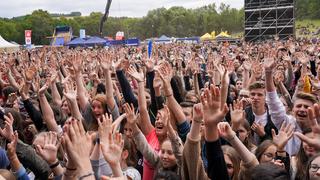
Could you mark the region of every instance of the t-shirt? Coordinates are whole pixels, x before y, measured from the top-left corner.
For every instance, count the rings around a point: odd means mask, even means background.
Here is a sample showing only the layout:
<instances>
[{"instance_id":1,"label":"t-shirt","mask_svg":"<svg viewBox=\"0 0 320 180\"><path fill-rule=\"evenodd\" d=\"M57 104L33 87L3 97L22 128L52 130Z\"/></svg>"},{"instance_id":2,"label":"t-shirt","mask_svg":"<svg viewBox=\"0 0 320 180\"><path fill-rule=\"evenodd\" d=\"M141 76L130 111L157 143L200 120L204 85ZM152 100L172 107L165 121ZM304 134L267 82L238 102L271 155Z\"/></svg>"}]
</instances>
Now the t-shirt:
<instances>
[{"instance_id":1,"label":"t-shirt","mask_svg":"<svg viewBox=\"0 0 320 180\"><path fill-rule=\"evenodd\" d=\"M127 169L123 170L124 175L125 175L133 180L141 180L141 176L138 170L132 167L128 167Z\"/></svg>"},{"instance_id":2,"label":"t-shirt","mask_svg":"<svg viewBox=\"0 0 320 180\"><path fill-rule=\"evenodd\" d=\"M263 127L265 127L268 121L268 115L266 111L263 115L258 115L254 114L255 118L255 121L254 122L258 124L260 123ZM260 138L255 132L254 134L254 138L255 144L258 144L256 145L260 144Z\"/></svg>"},{"instance_id":3,"label":"t-shirt","mask_svg":"<svg viewBox=\"0 0 320 180\"><path fill-rule=\"evenodd\" d=\"M151 132L146 136L146 139L149 145L157 152L161 151L160 150L160 146L156 133L155 128L153 128ZM153 178L155 169L145 160L144 159L143 168L143 180L152 180Z\"/></svg>"},{"instance_id":4,"label":"t-shirt","mask_svg":"<svg viewBox=\"0 0 320 180\"><path fill-rule=\"evenodd\" d=\"M4 149L0 148L0 169L5 169L9 166L10 162L9 162L8 158Z\"/></svg>"}]
</instances>

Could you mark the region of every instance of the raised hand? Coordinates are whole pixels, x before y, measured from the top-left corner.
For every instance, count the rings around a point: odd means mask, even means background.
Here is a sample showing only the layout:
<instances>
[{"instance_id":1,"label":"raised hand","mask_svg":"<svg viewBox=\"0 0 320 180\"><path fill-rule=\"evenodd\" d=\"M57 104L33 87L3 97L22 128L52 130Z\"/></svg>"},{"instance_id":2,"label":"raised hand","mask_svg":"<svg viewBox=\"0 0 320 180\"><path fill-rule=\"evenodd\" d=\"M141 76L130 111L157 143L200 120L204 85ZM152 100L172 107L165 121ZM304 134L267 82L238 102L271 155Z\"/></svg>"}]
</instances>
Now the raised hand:
<instances>
[{"instance_id":1,"label":"raised hand","mask_svg":"<svg viewBox=\"0 0 320 180\"><path fill-rule=\"evenodd\" d=\"M309 57L304 53L302 52L300 52L296 54L297 57L300 62L305 65L309 62Z\"/></svg>"},{"instance_id":2,"label":"raised hand","mask_svg":"<svg viewBox=\"0 0 320 180\"><path fill-rule=\"evenodd\" d=\"M0 132L1 136L5 138L9 141L12 141L14 137L13 126L14 119L12 115L10 114L12 113L8 113L8 116L5 115L4 118L5 118L5 122L4 122L5 124L3 129L0 128Z\"/></svg>"},{"instance_id":3,"label":"raised hand","mask_svg":"<svg viewBox=\"0 0 320 180\"><path fill-rule=\"evenodd\" d=\"M233 101L233 106L230 105L229 109L230 109L231 120L232 124L238 124L245 119L245 113L243 109L243 101L242 101L236 100L238 101Z\"/></svg>"},{"instance_id":4,"label":"raised hand","mask_svg":"<svg viewBox=\"0 0 320 180\"><path fill-rule=\"evenodd\" d=\"M11 142L7 144L7 150L8 158L11 160L15 160L13 159L18 158L16 153L16 149L18 138L18 134L15 130L14 134L12 134L12 138Z\"/></svg>"},{"instance_id":5,"label":"raised hand","mask_svg":"<svg viewBox=\"0 0 320 180\"><path fill-rule=\"evenodd\" d=\"M164 85L170 85L170 82L173 76L173 73L172 68L169 63L166 63L162 64L158 70L160 77L164 83Z\"/></svg>"},{"instance_id":6,"label":"raised hand","mask_svg":"<svg viewBox=\"0 0 320 180\"><path fill-rule=\"evenodd\" d=\"M99 55L98 54L98 59L101 66L104 70L110 70L110 69L112 65L112 55L108 53L103 54Z\"/></svg>"},{"instance_id":7,"label":"raised hand","mask_svg":"<svg viewBox=\"0 0 320 180\"><path fill-rule=\"evenodd\" d=\"M83 66L83 57L82 57L83 55L79 53L72 55L72 63L73 69L77 75L78 74L81 73Z\"/></svg>"},{"instance_id":8,"label":"raised hand","mask_svg":"<svg viewBox=\"0 0 320 180\"><path fill-rule=\"evenodd\" d=\"M43 158L49 165L54 164L56 161L57 163L57 153L59 145L58 141L58 137L56 133L50 131L44 135L44 145L43 147L39 145L36 146L36 150L37 154Z\"/></svg>"},{"instance_id":9,"label":"raised hand","mask_svg":"<svg viewBox=\"0 0 320 180\"><path fill-rule=\"evenodd\" d=\"M110 137L108 137L111 132L112 134L112 116L107 114L103 115L102 116L98 121L98 125L99 125L98 129L100 141L101 145L102 144L108 145L109 141L108 143L109 138Z\"/></svg>"},{"instance_id":10,"label":"raised hand","mask_svg":"<svg viewBox=\"0 0 320 180\"><path fill-rule=\"evenodd\" d=\"M260 123L253 122L252 126L251 127L251 128L257 135L261 137L265 136L266 132L265 134L264 126Z\"/></svg>"},{"instance_id":11,"label":"raised hand","mask_svg":"<svg viewBox=\"0 0 320 180\"><path fill-rule=\"evenodd\" d=\"M158 72L157 73L156 71L155 76L153 80L153 86L156 90L156 88L161 88L162 85L162 81Z\"/></svg>"},{"instance_id":12,"label":"raised hand","mask_svg":"<svg viewBox=\"0 0 320 180\"><path fill-rule=\"evenodd\" d=\"M236 136L236 133L233 131L228 122L220 122L218 125L218 129L220 137L224 138L225 140L230 141Z\"/></svg>"},{"instance_id":13,"label":"raised hand","mask_svg":"<svg viewBox=\"0 0 320 180\"><path fill-rule=\"evenodd\" d=\"M252 62L251 62L247 60L245 62L244 60L243 67L246 71L250 71L252 66Z\"/></svg>"},{"instance_id":14,"label":"raised hand","mask_svg":"<svg viewBox=\"0 0 320 180\"><path fill-rule=\"evenodd\" d=\"M142 71L138 72L132 65L130 68L129 66L128 72L130 76L134 78L139 82L143 82L144 80L144 75Z\"/></svg>"},{"instance_id":15,"label":"raised hand","mask_svg":"<svg viewBox=\"0 0 320 180\"><path fill-rule=\"evenodd\" d=\"M204 93L201 97L201 101L203 109L203 116L205 125L208 126L217 125L225 116L228 111L228 108L226 104L225 103L224 107L220 107L221 105L220 101L221 99L220 92L219 88L215 87L212 84L210 87L210 91L209 89L205 89Z\"/></svg>"},{"instance_id":16,"label":"raised hand","mask_svg":"<svg viewBox=\"0 0 320 180\"><path fill-rule=\"evenodd\" d=\"M116 133L113 137L112 133L109 133L108 138L108 144L106 144L102 142L100 143L102 152L105 159L111 166L115 166L119 163L121 162L121 156L124 144L124 139L123 141L122 136L120 133Z\"/></svg>"},{"instance_id":17,"label":"raised hand","mask_svg":"<svg viewBox=\"0 0 320 180\"><path fill-rule=\"evenodd\" d=\"M63 95L70 101L76 101L77 95L76 91L71 87L71 85L66 83L64 86L64 90Z\"/></svg>"},{"instance_id":18,"label":"raised hand","mask_svg":"<svg viewBox=\"0 0 320 180\"><path fill-rule=\"evenodd\" d=\"M25 77L27 81L31 81L34 77L36 74L37 70L35 66L32 66L26 70L25 73Z\"/></svg>"},{"instance_id":19,"label":"raised hand","mask_svg":"<svg viewBox=\"0 0 320 180\"><path fill-rule=\"evenodd\" d=\"M72 162L69 162L80 168L80 171L84 171L92 169L89 157L91 152L92 146L91 136L87 133L85 131L81 121L77 120L74 118L70 118L69 123L64 126L64 133L62 137L62 144L63 144L68 156L68 160Z\"/></svg>"},{"instance_id":20,"label":"raised hand","mask_svg":"<svg viewBox=\"0 0 320 180\"><path fill-rule=\"evenodd\" d=\"M265 59L264 60L264 67L265 71L271 71L276 67L276 63L275 58L271 54L269 51L269 53Z\"/></svg>"},{"instance_id":21,"label":"raised hand","mask_svg":"<svg viewBox=\"0 0 320 180\"><path fill-rule=\"evenodd\" d=\"M163 111L159 111L159 115L160 117L163 121L163 123L166 127L168 135L172 137L173 136L176 134L174 129L173 128L171 124L170 117L171 114L169 108L168 109L167 105L164 105Z\"/></svg>"},{"instance_id":22,"label":"raised hand","mask_svg":"<svg viewBox=\"0 0 320 180\"><path fill-rule=\"evenodd\" d=\"M136 123L137 121L137 116L135 114L134 108L133 104L129 105L127 102L123 107L125 112L127 116L126 117L128 123L132 125Z\"/></svg>"},{"instance_id":23,"label":"raised hand","mask_svg":"<svg viewBox=\"0 0 320 180\"><path fill-rule=\"evenodd\" d=\"M202 104L200 103L196 104L193 106L193 121L198 122L202 122L203 120Z\"/></svg>"},{"instance_id":24,"label":"raised hand","mask_svg":"<svg viewBox=\"0 0 320 180\"><path fill-rule=\"evenodd\" d=\"M276 135L276 133L274 129L272 129L272 135L274 143L277 145L278 150L282 151L286 145L289 140L293 135L294 130L294 126L292 124L288 124L282 123L281 127L278 133L278 135Z\"/></svg>"},{"instance_id":25,"label":"raised hand","mask_svg":"<svg viewBox=\"0 0 320 180\"><path fill-rule=\"evenodd\" d=\"M153 71L154 67L153 59L149 59L144 61L143 62L146 67L147 67L147 71L149 72Z\"/></svg>"}]
</instances>

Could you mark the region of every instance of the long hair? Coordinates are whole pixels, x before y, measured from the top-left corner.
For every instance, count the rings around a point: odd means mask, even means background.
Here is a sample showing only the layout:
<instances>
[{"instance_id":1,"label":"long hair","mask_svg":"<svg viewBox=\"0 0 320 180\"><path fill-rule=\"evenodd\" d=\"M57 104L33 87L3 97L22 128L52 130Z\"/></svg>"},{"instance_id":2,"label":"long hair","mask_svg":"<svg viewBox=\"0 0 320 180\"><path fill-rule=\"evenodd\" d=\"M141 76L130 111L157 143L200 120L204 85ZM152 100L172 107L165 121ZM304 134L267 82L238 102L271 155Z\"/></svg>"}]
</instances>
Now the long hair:
<instances>
[{"instance_id":1,"label":"long hair","mask_svg":"<svg viewBox=\"0 0 320 180\"><path fill-rule=\"evenodd\" d=\"M123 151L126 150L128 151L128 158L126 160L127 166L135 167L137 163L137 152L138 152L135 145L133 140L129 138L125 137L127 136L122 136L124 137L124 146Z\"/></svg>"},{"instance_id":2,"label":"long hair","mask_svg":"<svg viewBox=\"0 0 320 180\"><path fill-rule=\"evenodd\" d=\"M241 160L238 154L234 148L228 145L224 145L223 147L222 145L222 150L224 154L225 155L229 157L232 162L234 171L233 174L233 176L229 178L232 178L232 180L238 180L239 173L240 169L240 164Z\"/></svg>"},{"instance_id":3,"label":"long hair","mask_svg":"<svg viewBox=\"0 0 320 180\"><path fill-rule=\"evenodd\" d=\"M249 122L246 120L243 121L242 120L240 125L244 127L246 129L248 133L248 137L244 140L243 144L247 147L248 150L249 148L249 151L253 152L253 149L254 151L256 147L253 142L253 138L251 128Z\"/></svg>"},{"instance_id":4,"label":"long hair","mask_svg":"<svg viewBox=\"0 0 320 180\"><path fill-rule=\"evenodd\" d=\"M305 152L303 147L303 143L301 142L300 148L297 155L297 161L296 165L297 169L296 175L296 179L304 179L306 177L307 171L306 166L305 166L307 163L309 159L309 158ZM304 131L303 134L306 134L311 132L310 128L309 130Z\"/></svg>"},{"instance_id":5,"label":"long hair","mask_svg":"<svg viewBox=\"0 0 320 180\"><path fill-rule=\"evenodd\" d=\"M275 145L276 147L276 144L271 140L266 140L262 142L257 148L255 153L256 157L260 163L260 160L263 154L270 146Z\"/></svg>"},{"instance_id":6,"label":"long hair","mask_svg":"<svg viewBox=\"0 0 320 180\"><path fill-rule=\"evenodd\" d=\"M306 172L305 176L306 180L310 180L310 177L309 170L311 166L312 160L313 162L316 158L320 157L320 153L317 154L310 158L307 165Z\"/></svg>"}]
</instances>

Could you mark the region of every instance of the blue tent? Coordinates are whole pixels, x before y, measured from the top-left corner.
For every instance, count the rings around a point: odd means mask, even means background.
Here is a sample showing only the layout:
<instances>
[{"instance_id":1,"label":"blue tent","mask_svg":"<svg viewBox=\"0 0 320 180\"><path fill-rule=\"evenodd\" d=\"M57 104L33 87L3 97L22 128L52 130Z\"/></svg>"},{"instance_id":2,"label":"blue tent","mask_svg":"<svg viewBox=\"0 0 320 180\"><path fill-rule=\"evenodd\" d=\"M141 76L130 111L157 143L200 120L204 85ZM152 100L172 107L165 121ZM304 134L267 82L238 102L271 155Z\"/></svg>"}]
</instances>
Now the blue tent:
<instances>
[{"instance_id":1,"label":"blue tent","mask_svg":"<svg viewBox=\"0 0 320 180\"><path fill-rule=\"evenodd\" d=\"M81 46L85 46L85 42L86 40L79 37L74 39L68 43L67 44L68 46L73 47Z\"/></svg>"},{"instance_id":2,"label":"blue tent","mask_svg":"<svg viewBox=\"0 0 320 180\"><path fill-rule=\"evenodd\" d=\"M140 44L140 40L137 38L130 38L132 39L127 39L126 41L126 45L129 46L139 46Z\"/></svg>"},{"instance_id":3,"label":"blue tent","mask_svg":"<svg viewBox=\"0 0 320 180\"><path fill-rule=\"evenodd\" d=\"M92 36L94 37L91 37L85 41L85 45L88 46L103 45L105 45L107 41L107 40L96 36Z\"/></svg>"}]
</instances>

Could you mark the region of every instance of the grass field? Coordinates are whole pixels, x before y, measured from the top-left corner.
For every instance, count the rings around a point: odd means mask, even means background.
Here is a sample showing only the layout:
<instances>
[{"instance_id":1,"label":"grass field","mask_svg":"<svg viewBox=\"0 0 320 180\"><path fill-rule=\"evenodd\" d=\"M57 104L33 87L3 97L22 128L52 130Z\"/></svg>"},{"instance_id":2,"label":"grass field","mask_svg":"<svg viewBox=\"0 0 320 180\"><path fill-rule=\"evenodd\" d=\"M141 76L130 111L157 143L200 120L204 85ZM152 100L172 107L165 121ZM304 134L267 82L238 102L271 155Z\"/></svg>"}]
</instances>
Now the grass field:
<instances>
[{"instance_id":1,"label":"grass field","mask_svg":"<svg viewBox=\"0 0 320 180\"><path fill-rule=\"evenodd\" d=\"M306 37L310 38L312 37L316 37L320 38L320 35L314 36L310 35L312 34L306 35L305 35L301 33L301 29L302 27L306 27L308 31L312 32L312 33L316 31L320 28L320 19L316 20L297 20L296 23L296 36L299 37ZM240 33L233 33L232 36L235 37L243 37L244 33L242 32L238 32Z\"/></svg>"},{"instance_id":2,"label":"grass field","mask_svg":"<svg viewBox=\"0 0 320 180\"><path fill-rule=\"evenodd\" d=\"M306 29L312 33L316 31L320 28L320 19L316 20L308 20L296 21L296 33L297 37L320 37L320 35L314 36L310 35L312 34L307 35L301 34L301 29L302 27L306 27Z\"/></svg>"}]
</instances>

